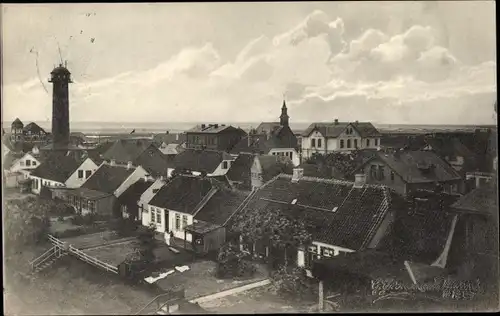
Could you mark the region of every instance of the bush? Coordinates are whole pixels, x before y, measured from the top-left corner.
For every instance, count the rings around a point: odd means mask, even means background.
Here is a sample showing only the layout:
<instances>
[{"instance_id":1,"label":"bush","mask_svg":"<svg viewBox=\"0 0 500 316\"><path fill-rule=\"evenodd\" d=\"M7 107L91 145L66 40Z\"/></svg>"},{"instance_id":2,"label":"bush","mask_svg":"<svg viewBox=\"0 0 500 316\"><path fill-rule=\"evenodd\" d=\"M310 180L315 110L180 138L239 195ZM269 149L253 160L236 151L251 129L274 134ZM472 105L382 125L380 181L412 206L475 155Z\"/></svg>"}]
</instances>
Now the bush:
<instances>
[{"instance_id":1,"label":"bush","mask_svg":"<svg viewBox=\"0 0 500 316\"><path fill-rule=\"evenodd\" d=\"M317 285L313 283L313 281L307 277L304 269L297 267L286 267L282 266L271 275L273 289L278 295L288 299L289 298L295 298L309 300L315 300L317 293Z\"/></svg>"},{"instance_id":2,"label":"bush","mask_svg":"<svg viewBox=\"0 0 500 316\"><path fill-rule=\"evenodd\" d=\"M253 275L256 271L256 267L252 262L248 260L248 254L241 252L239 248L235 244L228 243L221 248L217 257L216 277L219 278L244 277L249 277Z\"/></svg>"},{"instance_id":3,"label":"bush","mask_svg":"<svg viewBox=\"0 0 500 316\"><path fill-rule=\"evenodd\" d=\"M97 215L91 213L89 214L82 215L78 214L71 218L71 223L75 225L93 226L97 218L98 218Z\"/></svg>"}]
</instances>

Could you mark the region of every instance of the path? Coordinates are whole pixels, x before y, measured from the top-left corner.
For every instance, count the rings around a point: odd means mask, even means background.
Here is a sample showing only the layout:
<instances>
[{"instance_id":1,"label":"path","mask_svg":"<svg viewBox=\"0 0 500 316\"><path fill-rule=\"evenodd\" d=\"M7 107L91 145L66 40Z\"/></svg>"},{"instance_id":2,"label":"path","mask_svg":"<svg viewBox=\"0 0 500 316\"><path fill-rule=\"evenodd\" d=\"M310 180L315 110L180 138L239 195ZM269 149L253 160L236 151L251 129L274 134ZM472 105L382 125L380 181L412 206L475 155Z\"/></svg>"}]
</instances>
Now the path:
<instances>
[{"instance_id":1,"label":"path","mask_svg":"<svg viewBox=\"0 0 500 316\"><path fill-rule=\"evenodd\" d=\"M270 280L269 279L265 279L265 280L260 281L242 286L209 295L200 297L190 300L191 303L202 303L207 302L224 297L230 295L236 294L242 292L270 284Z\"/></svg>"}]
</instances>

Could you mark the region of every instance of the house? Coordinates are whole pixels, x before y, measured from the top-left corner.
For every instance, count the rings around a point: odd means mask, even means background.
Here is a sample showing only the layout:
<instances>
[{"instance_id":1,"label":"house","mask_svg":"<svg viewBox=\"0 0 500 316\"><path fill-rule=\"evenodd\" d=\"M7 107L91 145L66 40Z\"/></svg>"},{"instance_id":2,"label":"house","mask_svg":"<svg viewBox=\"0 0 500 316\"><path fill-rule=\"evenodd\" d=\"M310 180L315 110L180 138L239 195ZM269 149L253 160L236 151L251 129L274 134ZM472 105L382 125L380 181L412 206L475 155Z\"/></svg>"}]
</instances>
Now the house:
<instances>
[{"instance_id":1,"label":"house","mask_svg":"<svg viewBox=\"0 0 500 316\"><path fill-rule=\"evenodd\" d=\"M108 150L103 154L102 158L110 163L113 159L116 164L125 165L130 163L134 166L140 166L149 172L152 176L157 177L166 176L169 162L168 160L152 142L147 140L129 140L121 139L114 142Z\"/></svg>"},{"instance_id":2,"label":"house","mask_svg":"<svg viewBox=\"0 0 500 316\"><path fill-rule=\"evenodd\" d=\"M137 203L138 207L138 219L143 222L141 223L145 226L149 226L149 218L147 217L143 217L142 215L145 209L147 214L148 212L148 205L151 200L156 194L159 190L162 187L166 184L166 180L158 179L142 193ZM144 181L148 181L148 177L146 177Z\"/></svg>"},{"instance_id":3,"label":"house","mask_svg":"<svg viewBox=\"0 0 500 316\"><path fill-rule=\"evenodd\" d=\"M250 191L252 189L251 180L251 169L254 162L254 154L241 153L232 163L226 175L230 185L240 190L246 191Z\"/></svg>"},{"instance_id":4,"label":"house","mask_svg":"<svg viewBox=\"0 0 500 316\"><path fill-rule=\"evenodd\" d=\"M12 122L11 127L11 133L10 138L12 142L19 142L23 140L24 133L23 132L24 125L19 118L17 118Z\"/></svg>"},{"instance_id":5,"label":"house","mask_svg":"<svg viewBox=\"0 0 500 316\"><path fill-rule=\"evenodd\" d=\"M232 148L231 154L237 155L243 153L285 156L291 159L295 167L300 164L299 148L297 138L289 126L289 118L287 111L286 103L284 101L281 111L280 122L265 122L260 124L256 129L252 129L248 135Z\"/></svg>"},{"instance_id":6,"label":"house","mask_svg":"<svg viewBox=\"0 0 500 316\"><path fill-rule=\"evenodd\" d=\"M18 172L23 174L25 178L29 178L28 177L31 171L37 168L41 163L40 158L36 155L32 153L26 153L25 155L20 158L16 160L11 162L11 164L10 168L6 170L9 173L18 173Z\"/></svg>"},{"instance_id":7,"label":"house","mask_svg":"<svg viewBox=\"0 0 500 316\"><path fill-rule=\"evenodd\" d=\"M315 153L326 154L336 151L351 151L357 149L363 149L378 148L380 145L381 134L370 122L339 122L336 118L333 123L312 123L302 134L302 159L307 159Z\"/></svg>"},{"instance_id":8,"label":"house","mask_svg":"<svg viewBox=\"0 0 500 316\"><path fill-rule=\"evenodd\" d=\"M142 195L154 184L154 180L144 178L139 180L128 187L118 198L118 202L120 206L121 213L123 218L132 218L139 221L139 202Z\"/></svg>"},{"instance_id":9,"label":"house","mask_svg":"<svg viewBox=\"0 0 500 316\"><path fill-rule=\"evenodd\" d=\"M47 132L37 124L33 122L32 122L24 126L23 130L24 140L27 141L45 141L47 137Z\"/></svg>"},{"instance_id":10,"label":"house","mask_svg":"<svg viewBox=\"0 0 500 316\"><path fill-rule=\"evenodd\" d=\"M144 179L148 173L141 166L135 167L131 165L124 166L103 162L97 169L79 188L72 190L68 190L65 198L69 204L73 206L80 213L91 213L118 217L122 216L119 203L117 199L132 185L141 179Z\"/></svg>"},{"instance_id":11,"label":"house","mask_svg":"<svg viewBox=\"0 0 500 316\"><path fill-rule=\"evenodd\" d=\"M2 160L3 178L5 187L13 188L14 187L18 187L20 182L25 179L25 175L19 170L13 172L11 171L16 164L21 165L17 162L23 157L23 153L17 153L12 151L8 151L4 156Z\"/></svg>"},{"instance_id":12,"label":"house","mask_svg":"<svg viewBox=\"0 0 500 316\"><path fill-rule=\"evenodd\" d=\"M159 148L162 153L167 156L172 155L176 155L184 150L185 149L181 146L183 145L173 143L169 144L162 143Z\"/></svg>"},{"instance_id":13,"label":"house","mask_svg":"<svg viewBox=\"0 0 500 316\"><path fill-rule=\"evenodd\" d=\"M208 178L202 178L194 176L180 175L173 178L162 187L159 190L150 201L147 208L144 209L142 215L142 223L148 226L153 223L158 233L173 232L174 237L188 242L192 242L192 236L183 229L189 225L193 224L193 218L200 209L216 191L213 189L212 184Z\"/></svg>"},{"instance_id":14,"label":"house","mask_svg":"<svg viewBox=\"0 0 500 316\"><path fill-rule=\"evenodd\" d=\"M252 165L250 169L251 181L251 186L252 190L261 187L265 183L280 173L291 174L293 170L293 164L288 157L267 155L259 155L254 157Z\"/></svg>"},{"instance_id":15,"label":"house","mask_svg":"<svg viewBox=\"0 0 500 316\"><path fill-rule=\"evenodd\" d=\"M187 139L186 144L186 148L195 149L204 149L224 151L230 151L242 138L246 136L246 132L240 128L236 128L232 126L223 124L202 124L194 127L186 132Z\"/></svg>"},{"instance_id":16,"label":"house","mask_svg":"<svg viewBox=\"0 0 500 316\"><path fill-rule=\"evenodd\" d=\"M36 194L40 194L41 188L45 186L49 188L78 188L98 169L98 165L90 158L86 158L80 159L71 155L64 155L54 154L45 158L41 164L30 173L29 177L32 181L32 192Z\"/></svg>"},{"instance_id":17,"label":"house","mask_svg":"<svg viewBox=\"0 0 500 316\"><path fill-rule=\"evenodd\" d=\"M188 172L195 175L205 174L210 177L217 176L224 176L228 171L235 158L223 151L207 150L201 150L187 149L176 156L169 167L168 176L170 177L175 169L180 172Z\"/></svg>"},{"instance_id":18,"label":"house","mask_svg":"<svg viewBox=\"0 0 500 316\"><path fill-rule=\"evenodd\" d=\"M168 130L166 133L154 135L153 140L153 141L158 148L162 151L170 145L170 147L175 147L171 145L179 145L179 151L181 147L182 148L185 148L186 144L186 140L187 138L186 133L170 133Z\"/></svg>"},{"instance_id":19,"label":"house","mask_svg":"<svg viewBox=\"0 0 500 316\"><path fill-rule=\"evenodd\" d=\"M366 176L368 183L385 185L393 189L400 194L406 194L414 190L421 189L436 190L436 185L440 185L445 192L456 193L460 193L462 189L463 183L462 178L455 169L433 152L429 151L413 151L400 150L396 151L378 151L375 156L369 159L358 168L356 172L362 171Z\"/></svg>"},{"instance_id":20,"label":"house","mask_svg":"<svg viewBox=\"0 0 500 316\"><path fill-rule=\"evenodd\" d=\"M253 210L276 209L304 222L308 231L312 236L312 243L296 250L295 257L298 266L309 269L313 258L320 257L331 257L367 249L375 249L386 234L395 218L395 214L400 204L396 203L399 199L390 189L384 186L366 184L364 178L361 174L354 182L320 178L304 177L301 169L296 168L292 175L281 174L275 177L256 190L246 205L240 212L249 212ZM265 243L252 245L248 248L266 258L269 253L269 247Z\"/></svg>"}]
</instances>

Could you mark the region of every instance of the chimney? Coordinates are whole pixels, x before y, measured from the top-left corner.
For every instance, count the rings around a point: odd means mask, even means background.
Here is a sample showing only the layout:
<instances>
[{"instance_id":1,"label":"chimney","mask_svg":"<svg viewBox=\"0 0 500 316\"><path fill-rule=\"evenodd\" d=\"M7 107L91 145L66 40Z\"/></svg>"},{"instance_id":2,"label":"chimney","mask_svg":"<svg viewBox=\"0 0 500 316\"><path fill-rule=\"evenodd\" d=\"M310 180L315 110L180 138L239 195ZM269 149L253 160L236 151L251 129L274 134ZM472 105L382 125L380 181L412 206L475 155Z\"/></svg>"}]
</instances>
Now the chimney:
<instances>
[{"instance_id":1,"label":"chimney","mask_svg":"<svg viewBox=\"0 0 500 316\"><path fill-rule=\"evenodd\" d=\"M303 176L304 171L303 168L295 168L293 169L292 182L295 182L293 183L299 182L299 181Z\"/></svg>"},{"instance_id":2,"label":"chimney","mask_svg":"<svg viewBox=\"0 0 500 316\"><path fill-rule=\"evenodd\" d=\"M132 162L130 161L128 161L127 166L127 170L131 169L133 166Z\"/></svg>"},{"instance_id":3,"label":"chimney","mask_svg":"<svg viewBox=\"0 0 500 316\"><path fill-rule=\"evenodd\" d=\"M201 124L201 128L203 129L207 126L205 124Z\"/></svg>"},{"instance_id":4,"label":"chimney","mask_svg":"<svg viewBox=\"0 0 500 316\"><path fill-rule=\"evenodd\" d=\"M214 124L214 127L217 128L218 128L219 125L218 124Z\"/></svg>"},{"instance_id":5,"label":"chimney","mask_svg":"<svg viewBox=\"0 0 500 316\"><path fill-rule=\"evenodd\" d=\"M366 176L367 175L359 173L361 174L355 174L355 178L354 187L357 188L362 188L366 183Z\"/></svg>"},{"instance_id":6,"label":"chimney","mask_svg":"<svg viewBox=\"0 0 500 316\"><path fill-rule=\"evenodd\" d=\"M335 125L339 124L338 123L338 119L335 119L334 122Z\"/></svg>"},{"instance_id":7,"label":"chimney","mask_svg":"<svg viewBox=\"0 0 500 316\"><path fill-rule=\"evenodd\" d=\"M166 131L167 136L169 133L169 131Z\"/></svg>"},{"instance_id":8,"label":"chimney","mask_svg":"<svg viewBox=\"0 0 500 316\"><path fill-rule=\"evenodd\" d=\"M176 136L176 140L179 140L179 134L177 132Z\"/></svg>"},{"instance_id":9,"label":"chimney","mask_svg":"<svg viewBox=\"0 0 500 316\"><path fill-rule=\"evenodd\" d=\"M116 160L115 159L111 159L110 164L110 166L115 166L116 164Z\"/></svg>"}]
</instances>

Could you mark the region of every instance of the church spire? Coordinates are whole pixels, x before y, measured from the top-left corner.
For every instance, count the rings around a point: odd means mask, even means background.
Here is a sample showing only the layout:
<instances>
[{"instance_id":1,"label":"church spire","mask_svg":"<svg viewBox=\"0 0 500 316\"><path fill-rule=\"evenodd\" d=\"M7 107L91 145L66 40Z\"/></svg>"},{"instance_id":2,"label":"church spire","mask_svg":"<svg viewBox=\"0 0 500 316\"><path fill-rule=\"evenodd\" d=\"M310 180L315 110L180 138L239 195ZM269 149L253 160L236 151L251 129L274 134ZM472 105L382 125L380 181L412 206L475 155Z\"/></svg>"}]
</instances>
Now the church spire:
<instances>
[{"instance_id":1,"label":"church spire","mask_svg":"<svg viewBox=\"0 0 500 316\"><path fill-rule=\"evenodd\" d=\"M289 117L287 113L287 109L285 100L283 100L283 104L281 109L280 124L282 126L288 126L289 124Z\"/></svg>"}]
</instances>

